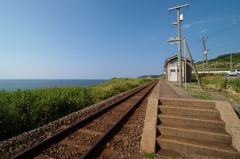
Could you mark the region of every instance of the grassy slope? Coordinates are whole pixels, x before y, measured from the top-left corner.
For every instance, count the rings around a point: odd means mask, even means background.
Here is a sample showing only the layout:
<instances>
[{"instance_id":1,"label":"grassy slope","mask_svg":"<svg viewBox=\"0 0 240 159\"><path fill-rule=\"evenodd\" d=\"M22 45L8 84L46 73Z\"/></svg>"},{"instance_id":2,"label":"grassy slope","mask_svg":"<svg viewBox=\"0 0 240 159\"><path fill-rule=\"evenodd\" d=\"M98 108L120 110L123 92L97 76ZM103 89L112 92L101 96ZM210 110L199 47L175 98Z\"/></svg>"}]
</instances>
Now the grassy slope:
<instances>
[{"instance_id":1,"label":"grassy slope","mask_svg":"<svg viewBox=\"0 0 240 159\"><path fill-rule=\"evenodd\" d=\"M101 101L115 95L141 85L150 81L150 79L113 79L111 80L94 86L86 87L78 87L52 88L48 88L32 90L20 90L12 92L8 92L2 91L0 93L0 140L4 140L10 137L21 133L38 127L57 119L70 113L81 109Z\"/></svg>"},{"instance_id":2,"label":"grassy slope","mask_svg":"<svg viewBox=\"0 0 240 159\"><path fill-rule=\"evenodd\" d=\"M229 54L227 54L216 57L218 58L208 60L209 66L211 71L212 70L230 70L230 57L231 53ZM240 68L240 53L232 53L232 63L233 69L236 68ZM199 71L200 70L202 69L202 61L200 61L196 63L196 65ZM206 66L206 60L205 62L205 68Z\"/></svg>"}]
</instances>

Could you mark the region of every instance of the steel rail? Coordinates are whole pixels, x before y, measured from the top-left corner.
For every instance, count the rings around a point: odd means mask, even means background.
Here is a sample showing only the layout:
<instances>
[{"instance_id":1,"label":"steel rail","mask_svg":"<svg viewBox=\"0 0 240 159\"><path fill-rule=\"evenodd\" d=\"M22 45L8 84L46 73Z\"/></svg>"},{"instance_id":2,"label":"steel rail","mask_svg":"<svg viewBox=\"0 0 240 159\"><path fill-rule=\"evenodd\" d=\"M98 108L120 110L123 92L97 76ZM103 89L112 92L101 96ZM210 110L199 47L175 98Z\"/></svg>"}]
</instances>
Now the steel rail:
<instances>
[{"instance_id":1,"label":"steel rail","mask_svg":"<svg viewBox=\"0 0 240 159\"><path fill-rule=\"evenodd\" d=\"M67 128L59 132L48 138L47 138L40 142L34 145L19 153L12 157L12 159L21 159L32 158L40 154L41 154L42 151L49 147L53 144L58 142L69 135L71 133L75 130L86 125L88 123L96 118L100 115L104 114L107 111L113 108L122 102L131 97L135 94L139 92L149 86L155 82L152 82L150 83L138 88L125 97L111 104L107 107L89 116Z\"/></svg>"},{"instance_id":2,"label":"steel rail","mask_svg":"<svg viewBox=\"0 0 240 159\"><path fill-rule=\"evenodd\" d=\"M130 107L128 111L123 115L122 116L106 133L99 139L97 140L95 144L88 149L88 151L83 154L80 158L81 159L93 158L90 156L94 154L95 154L96 151L98 151L100 146L106 142L109 137L113 135L115 130L120 126L124 124L124 119L126 119L140 104L145 98L148 94L153 88L156 84L155 82L152 87L137 101L136 102L132 107Z\"/></svg>"}]
</instances>

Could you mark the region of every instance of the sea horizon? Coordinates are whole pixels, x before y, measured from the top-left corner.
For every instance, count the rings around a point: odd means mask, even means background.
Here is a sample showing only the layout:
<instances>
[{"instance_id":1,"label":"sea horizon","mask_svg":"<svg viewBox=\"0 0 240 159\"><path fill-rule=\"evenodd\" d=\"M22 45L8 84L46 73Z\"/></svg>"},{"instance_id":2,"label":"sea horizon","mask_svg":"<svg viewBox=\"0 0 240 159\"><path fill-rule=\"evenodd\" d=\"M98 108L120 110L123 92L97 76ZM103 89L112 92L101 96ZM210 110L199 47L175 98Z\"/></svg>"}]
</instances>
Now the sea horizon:
<instances>
[{"instance_id":1,"label":"sea horizon","mask_svg":"<svg viewBox=\"0 0 240 159\"><path fill-rule=\"evenodd\" d=\"M15 78L17 79L14 78L10 79L12 78L0 78L0 80L111 80L109 79L96 79L92 78L94 79L89 78L83 79L79 79L71 78L73 79L69 78L70 79L66 78L66 79L64 78L60 79L62 78L51 78L53 79L49 78L50 79L46 78L47 79L44 78L40 79L42 78L36 79L38 78L34 79L36 78Z\"/></svg>"},{"instance_id":2,"label":"sea horizon","mask_svg":"<svg viewBox=\"0 0 240 159\"><path fill-rule=\"evenodd\" d=\"M0 79L0 90L5 91L15 91L19 89L22 90L28 90L45 88L56 87L62 87L81 86L83 87L95 85L109 80L110 79Z\"/></svg>"}]
</instances>

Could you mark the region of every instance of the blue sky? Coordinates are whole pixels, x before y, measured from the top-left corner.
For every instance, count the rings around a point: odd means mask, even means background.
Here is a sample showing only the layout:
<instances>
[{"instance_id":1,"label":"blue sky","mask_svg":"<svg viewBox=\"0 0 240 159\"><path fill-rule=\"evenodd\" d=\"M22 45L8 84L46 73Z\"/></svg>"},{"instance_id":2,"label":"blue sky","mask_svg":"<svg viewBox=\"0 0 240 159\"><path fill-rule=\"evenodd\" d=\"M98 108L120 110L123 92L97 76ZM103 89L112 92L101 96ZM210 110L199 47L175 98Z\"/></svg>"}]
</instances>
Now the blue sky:
<instances>
[{"instance_id":1,"label":"blue sky","mask_svg":"<svg viewBox=\"0 0 240 159\"><path fill-rule=\"evenodd\" d=\"M239 8L240 4L240 0L127 0L14 0L0 0L0 79L108 79L114 77L136 77L148 74L159 74L163 72L164 59L177 54L177 44L171 45L167 42L168 38L177 36L177 27L170 23L176 21L176 11L169 12L168 8L188 3L191 5L187 8L182 8L181 12L184 16L184 20L182 23L182 36L186 37L190 50L195 61L202 61L202 45L198 41L201 36L208 36L206 46L209 50L208 55L209 59L214 58L220 55L233 52L240 52L240 12Z\"/></svg>"}]
</instances>

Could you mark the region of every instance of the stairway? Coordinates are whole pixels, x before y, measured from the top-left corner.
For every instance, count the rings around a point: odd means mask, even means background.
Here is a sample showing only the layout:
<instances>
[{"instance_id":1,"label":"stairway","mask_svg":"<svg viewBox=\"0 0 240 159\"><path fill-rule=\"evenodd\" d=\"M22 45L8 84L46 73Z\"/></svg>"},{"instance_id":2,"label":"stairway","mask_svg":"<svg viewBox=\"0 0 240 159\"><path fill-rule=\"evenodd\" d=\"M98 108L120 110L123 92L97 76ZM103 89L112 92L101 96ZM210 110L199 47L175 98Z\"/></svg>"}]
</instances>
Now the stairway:
<instances>
[{"instance_id":1,"label":"stairway","mask_svg":"<svg viewBox=\"0 0 240 159\"><path fill-rule=\"evenodd\" d=\"M240 154L232 145L232 138L225 130L225 123L220 119L220 115L219 111L215 109L215 103L208 101L194 101L188 100L160 99L160 103L158 113L157 136L156 140L157 146L157 151L160 156L170 157L193 158L204 158L204 156L215 158L240 159Z\"/></svg>"}]
</instances>

